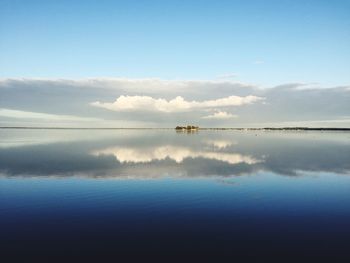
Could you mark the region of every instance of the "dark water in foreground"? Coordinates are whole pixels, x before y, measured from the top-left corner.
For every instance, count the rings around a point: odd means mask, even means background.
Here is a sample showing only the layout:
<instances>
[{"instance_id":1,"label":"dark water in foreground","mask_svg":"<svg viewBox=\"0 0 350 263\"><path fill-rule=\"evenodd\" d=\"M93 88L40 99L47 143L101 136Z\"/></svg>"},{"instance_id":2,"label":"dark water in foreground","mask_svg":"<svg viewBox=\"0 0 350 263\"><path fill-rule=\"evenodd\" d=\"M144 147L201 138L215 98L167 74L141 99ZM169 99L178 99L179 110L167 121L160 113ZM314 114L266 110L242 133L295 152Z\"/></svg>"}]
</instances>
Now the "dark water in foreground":
<instances>
[{"instance_id":1,"label":"dark water in foreground","mask_svg":"<svg viewBox=\"0 0 350 263\"><path fill-rule=\"evenodd\" d=\"M15 259L22 258L24 262L31 262L38 258L50 261L54 259L103 259L108 258L115 262L119 259L153 259L163 257L165 263L171 259L180 259L185 262L191 258L194 262L204 259L218 260L269 262L272 258L284 263L289 260L296 262L320 260L331 262L350 262L350 133L332 132L284 132L202 131L193 134L179 133L169 130L82 130L0 130L0 246L2 259Z\"/></svg>"}]
</instances>

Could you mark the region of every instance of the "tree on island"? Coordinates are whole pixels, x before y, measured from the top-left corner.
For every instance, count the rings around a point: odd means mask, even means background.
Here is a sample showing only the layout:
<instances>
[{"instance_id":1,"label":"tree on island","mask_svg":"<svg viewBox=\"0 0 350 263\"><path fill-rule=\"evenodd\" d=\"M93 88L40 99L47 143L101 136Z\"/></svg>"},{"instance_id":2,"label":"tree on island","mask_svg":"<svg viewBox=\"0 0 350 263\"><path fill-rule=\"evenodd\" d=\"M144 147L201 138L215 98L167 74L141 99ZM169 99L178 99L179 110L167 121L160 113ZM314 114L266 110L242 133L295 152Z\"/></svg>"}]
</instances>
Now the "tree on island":
<instances>
[{"instance_id":1,"label":"tree on island","mask_svg":"<svg viewBox=\"0 0 350 263\"><path fill-rule=\"evenodd\" d=\"M174 129L179 130L196 130L200 128L198 126L188 125L186 126L176 126L176 128Z\"/></svg>"}]
</instances>

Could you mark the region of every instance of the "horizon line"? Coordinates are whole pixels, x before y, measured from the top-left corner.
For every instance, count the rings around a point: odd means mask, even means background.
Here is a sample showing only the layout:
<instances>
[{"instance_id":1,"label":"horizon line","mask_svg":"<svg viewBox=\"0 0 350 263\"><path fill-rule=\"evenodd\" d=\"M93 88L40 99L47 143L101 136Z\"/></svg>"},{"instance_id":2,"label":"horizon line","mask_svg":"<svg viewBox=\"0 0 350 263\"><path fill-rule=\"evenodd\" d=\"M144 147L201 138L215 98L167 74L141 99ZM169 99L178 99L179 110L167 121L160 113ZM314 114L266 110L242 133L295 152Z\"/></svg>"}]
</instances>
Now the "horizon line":
<instances>
[{"instance_id":1,"label":"horizon line","mask_svg":"<svg viewBox=\"0 0 350 263\"><path fill-rule=\"evenodd\" d=\"M290 126L285 127L200 127L196 130L306 130L315 131L319 130L324 131L350 131L350 127L310 127ZM0 129L49 129L56 130L54 129L61 130L128 130L132 129L137 130L176 130L175 127L44 127L32 126L34 127L26 126L0 126Z\"/></svg>"}]
</instances>

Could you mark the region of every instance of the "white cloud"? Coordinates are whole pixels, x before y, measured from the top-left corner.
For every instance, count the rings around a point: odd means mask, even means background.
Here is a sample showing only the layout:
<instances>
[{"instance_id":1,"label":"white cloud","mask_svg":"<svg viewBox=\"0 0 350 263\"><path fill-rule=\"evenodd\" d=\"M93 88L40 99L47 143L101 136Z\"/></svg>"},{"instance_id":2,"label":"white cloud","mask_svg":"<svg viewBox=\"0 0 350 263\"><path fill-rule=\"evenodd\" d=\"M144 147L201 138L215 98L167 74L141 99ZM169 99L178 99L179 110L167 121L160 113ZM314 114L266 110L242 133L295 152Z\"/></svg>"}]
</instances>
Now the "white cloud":
<instances>
[{"instance_id":1,"label":"white cloud","mask_svg":"<svg viewBox=\"0 0 350 263\"><path fill-rule=\"evenodd\" d=\"M210 115L202 117L202 118L207 119L225 119L236 118L237 116L238 115L234 115L223 111L218 111L220 112L216 112Z\"/></svg>"},{"instance_id":2,"label":"white cloud","mask_svg":"<svg viewBox=\"0 0 350 263\"><path fill-rule=\"evenodd\" d=\"M184 112L196 109L201 109L222 107L235 106L239 106L253 103L264 99L256 96L249 95L244 97L236 96L231 96L219 99L214 100L196 101L186 101L183 97L179 96L173 99L168 100L161 98L157 99L149 96L121 96L116 99L114 103L104 103L97 101L90 104L94 106L103 108L114 111L154 111L171 113L172 112Z\"/></svg>"}]
</instances>

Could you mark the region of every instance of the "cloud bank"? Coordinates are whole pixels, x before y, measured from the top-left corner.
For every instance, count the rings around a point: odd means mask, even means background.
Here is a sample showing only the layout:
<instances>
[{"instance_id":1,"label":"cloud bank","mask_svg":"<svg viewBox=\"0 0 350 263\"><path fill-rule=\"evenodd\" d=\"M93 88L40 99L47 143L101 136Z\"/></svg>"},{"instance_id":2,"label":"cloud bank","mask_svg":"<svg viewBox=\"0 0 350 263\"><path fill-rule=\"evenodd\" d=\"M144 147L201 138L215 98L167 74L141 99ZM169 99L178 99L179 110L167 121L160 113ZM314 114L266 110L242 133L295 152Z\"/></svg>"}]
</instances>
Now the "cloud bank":
<instances>
[{"instance_id":1,"label":"cloud bank","mask_svg":"<svg viewBox=\"0 0 350 263\"><path fill-rule=\"evenodd\" d=\"M78 79L18 79L0 79L0 109L3 109L0 119L0 126L48 126L42 120L51 119L50 125L61 126L88 127L92 125L92 120L104 120L97 123L93 122L94 127L170 127L191 123L204 127L263 127L270 126L274 127L289 126L330 127L350 127L350 85L344 86L324 88L317 84L307 85L303 83L288 83L273 87L261 87L256 85L225 80L172 80L150 79L102 78Z\"/></svg>"},{"instance_id":2,"label":"cloud bank","mask_svg":"<svg viewBox=\"0 0 350 263\"><path fill-rule=\"evenodd\" d=\"M249 96L242 97L238 96L231 96L224 98L214 100L198 101L186 101L183 97L179 96L175 98L168 101L168 100L160 98L156 99L149 96L121 96L112 103L102 103L98 101L91 103L91 105L115 111L156 111L169 113L174 112L184 112L193 110L198 109L215 108L222 107L239 106L253 103L264 99L256 96Z\"/></svg>"}]
</instances>

